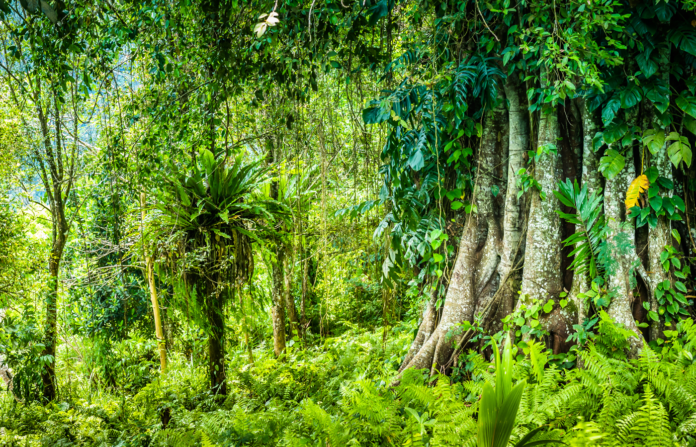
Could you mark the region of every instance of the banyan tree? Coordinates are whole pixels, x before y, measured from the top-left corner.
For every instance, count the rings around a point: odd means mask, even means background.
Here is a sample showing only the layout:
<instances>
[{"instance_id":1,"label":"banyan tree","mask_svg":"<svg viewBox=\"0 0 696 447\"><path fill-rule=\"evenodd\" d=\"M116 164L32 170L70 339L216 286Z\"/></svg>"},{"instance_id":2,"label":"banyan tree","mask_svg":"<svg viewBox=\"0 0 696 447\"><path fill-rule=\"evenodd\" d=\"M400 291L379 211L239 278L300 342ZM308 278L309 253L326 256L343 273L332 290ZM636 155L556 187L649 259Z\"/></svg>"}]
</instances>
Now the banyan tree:
<instances>
[{"instance_id":1,"label":"banyan tree","mask_svg":"<svg viewBox=\"0 0 696 447\"><path fill-rule=\"evenodd\" d=\"M382 153L384 181L379 200L358 205L359 210L386 203L387 214L374 236L386 243L383 271L388 282L397 281L404 269L414 269L425 299L420 327L401 368L425 368L448 373L479 330L508 330L522 337L542 335L555 353L567 350L574 336L603 315L632 331L630 355L637 356L645 342L659 339L663 331L689 312L685 281L691 273L681 257L691 255L694 223L685 210L693 200L696 183L690 148L696 138L696 16L685 2L523 2L495 1L446 4L395 7L385 18L390 36L398 36L400 53L387 65L382 78L386 88L362 113L365 123L386 126L389 134Z\"/></svg>"}]
</instances>

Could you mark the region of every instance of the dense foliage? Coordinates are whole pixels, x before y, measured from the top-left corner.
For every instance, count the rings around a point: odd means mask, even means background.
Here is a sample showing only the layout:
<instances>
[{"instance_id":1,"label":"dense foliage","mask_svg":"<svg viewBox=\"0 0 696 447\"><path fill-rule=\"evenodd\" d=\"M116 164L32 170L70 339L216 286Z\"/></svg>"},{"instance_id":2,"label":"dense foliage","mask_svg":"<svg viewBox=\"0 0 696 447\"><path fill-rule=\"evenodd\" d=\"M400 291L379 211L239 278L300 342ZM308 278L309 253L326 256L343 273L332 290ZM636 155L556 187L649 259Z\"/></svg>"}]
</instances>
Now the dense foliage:
<instances>
[{"instance_id":1,"label":"dense foliage","mask_svg":"<svg viewBox=\"0 0 696 447\"><path fill-rule=\"evenodd\" d=\"M674 446L696 446L696 278L696 165L691 160L696 137L696 4L691 0L428 1L166 0L0 0L0 380L0 442L4 445L230 446L267 445Z\"/></svg>"}]
</instances>

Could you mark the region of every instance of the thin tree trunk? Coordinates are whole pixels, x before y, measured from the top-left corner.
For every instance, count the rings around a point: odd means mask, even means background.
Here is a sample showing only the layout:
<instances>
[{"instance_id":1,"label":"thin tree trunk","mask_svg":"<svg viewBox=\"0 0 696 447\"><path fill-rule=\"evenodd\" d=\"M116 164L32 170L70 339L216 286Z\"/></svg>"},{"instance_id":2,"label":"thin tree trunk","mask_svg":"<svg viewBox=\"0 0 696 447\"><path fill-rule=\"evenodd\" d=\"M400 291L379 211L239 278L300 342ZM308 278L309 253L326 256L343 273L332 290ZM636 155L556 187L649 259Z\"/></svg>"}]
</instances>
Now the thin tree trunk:
<instances>
[{"instance_id":1,"label":"thin tree trunk","mask_svg":"<svg viewBox=\"0 0 696 447\"><path fill-rule=\"evenodd\" d=\"M55 229L56 224L54 224L54 239L49 260L49 288L46 297L46 318L44 338L45 347L41 356L51 356L51 361L47 363L42 374L43 390L43 396L46 401L52 401L56 399L57 393L57 384L55 366L57 334L57 303L58 293L60 264L62 257L65 240L64 232L61 228Z\"/></svg>"},{"instance_id":2,"label":"thin tree trunk","mask_svg":"<svg viewBox=\"0 0 696 447\"><path fill-rule=\"evenodd\" d=\"M224 313L221 299L213 293L214 286L209 280L205 280L208 282L206 301L210 328L208 339L209 371L209 375L211 387L216 394L221 395L227 395L225 363L225 342Z\"/></svg>"},{"instance_id":3,"label":"thin tree trunk","mask_svg":"<svg viewBox=\"0 0 696 447\"><path fill-rule=\"evenodd\" d=\"M509 103L509 145L505 199L501 260L497 270L501 283L499 293L501 294L499 306L495 318L497 322L512 312L515 298L521 282L521 269L514 269L523 259L525 246L523 222L524 196L517 198L517 174L524 166L525 162L524 158L529 147L530 133L527 110L520 82L516 75L508 77L505 87L505 93Z\"/></svg>"},{"instance_id":4,"label":"thin tree trunk","mask_svg":"<svg viewBox=\"0 0 696 447\"><path fill-rule=\"evenodd\" d=\"M160 311L154 273L153 259L147 252L144 238L143 240L143 251L146 267L146 272L152 305L156 336L159 350L161 370L162 374L166 372L167 357L166 346L160 315ZM146 214L146 198L145 193L140 193L141 217L141 225L144 225ZM144 227L142 231L144 232Z\"/></svg>"},{"instance_id":5,"label":"thin tree trunk","mask_svg":"<svg viewBox=\"0 0 696 447\"><path fill-rule=\"evenodd\" d=\"M285 306L287 310L288 318L290 325L290 333L291 337L300 336L299 328L300 324L298 317L294 298L292 295L292 291L293 257L289 256L285 256L285 270L284 274L285 280Z\"/></svg>"},{"instance_id":6,"label":"thin tree trunk","mask_svg":"<svg viewBox=\"0 0 696 447\"><path fill-rule=\"evenodd\" d=\"M592 112L589 111L586 101L581 97L577 102L581 118L583 140L581 186L587 186L589 193L599 194L601 190L601 179L598 168L599 166L599 158L595 152L593 146L593 138L596 132L598 125ZM578 296L588 291L590 282L594 278L590 278L587 272L578 273L574 272L573 281L569 296L569 302L573 303L577 309L577 315L578 323L581 325L587 315L587 304L585 299Z\"/></svg>"},{"instance_id":7,"label":"thin tree trunk","mask_svg":"<svg viewBox=\"0 0 696 447\"><path fill-rule=\"evenodd\" d=\"M652 310L658 313L659 305L655 296L655 288L660 283L670 279L668 274L662 266L660 255L671 242L671 222L665 215L658 217L656 228L649 228L648 247L648 266L650 278L649 285ZM672 166L667 153L668 142L651 157L651 164L658 170L659 176L672 180ZM662 74L665 83L669 88L669 72L667 68L669 64L670 50L666 47L659 50L660 59L659 66L663 69ZM664 322L660 319L652 322L650 330L650 339L655 340L663 337ZM653 112L653 126L659 131L661 125ZM661 197L671 196L671 192L660 191ZM669 127L664 132L669 134Z\"/></svg>"},{"instance_id":8,"label":"thin tree trunk","mask_svg":"<svg viewBox=\"0 0 696 447\"><path fill-rule=\"evenodd\" d=\"M272 317L274 344L274 352L277 358L285 351L286 345L285 322L285 308L284 303L285 299L284 288L284 269L283 267L285 255L285 250L281 247L276 254L276 259L271 259L272 287Z\"/></svg>"}]
</instances>

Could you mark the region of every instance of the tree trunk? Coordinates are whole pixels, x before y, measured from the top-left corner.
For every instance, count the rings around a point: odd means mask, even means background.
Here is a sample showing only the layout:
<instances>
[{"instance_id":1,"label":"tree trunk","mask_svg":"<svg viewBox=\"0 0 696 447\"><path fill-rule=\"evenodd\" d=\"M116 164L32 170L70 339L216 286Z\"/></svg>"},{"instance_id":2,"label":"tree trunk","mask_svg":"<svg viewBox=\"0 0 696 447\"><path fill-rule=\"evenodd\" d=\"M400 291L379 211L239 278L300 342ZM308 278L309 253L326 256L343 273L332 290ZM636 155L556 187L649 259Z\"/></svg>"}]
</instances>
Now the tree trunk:
<instances>
[{"instance_id":1,"label":"tree trunk","mask_svg":"<svg viewBox=\"0 0 696 447\"><path fill-rule=\"evenodd\" d=\"M506 112L503 107L504 103L501 97L498 106L486 114L484 131L481 140L475 190L471 202L476 205L477 211L468 215L454 267L447 291L441 318L436 328L431 333L430 328L433 316L432 309L427 309L418 335L410 352L400 369L402 371L408 368L431 368L431 374L440 371L444 372L453 362L454 344L462 339L455 327L465 321L473 322L478 297L485 295L489 302L497 285L493 284L500 259L502 233L499 221L499 204L500 196L496 197L492 186L500 188L497 181L504 176L495 174L502 165L501 155L507 142L502 138L506 133Z\"/></svg>"},{"instance_id":2,"label":"tree trunk","mask_svg":"<svg viewBox=\"0 0 696 447\"><path fill-rule=\"evenodd\" d=\"M53 240L49 261L49 289L46 296L46 320L44 332L44 343L45 347L41 356L51 356L51 360L46 365L42 373L43 391L43 396L46 401L52 401L56 399L57 393L57 385L55 365L57 334L57 303L59 283L59 276L60 264L65 244L65 235L67 231L64 226L54 221Z\"/></svg>"},{"instance_id":3,"label":"tree trunk","mask_svg":"<svg viewBox=\"0 0 696 447\"><path fill-rule=\"evenodd\" d=\"M517 197L517 183L518 173L525 165L525 155L529 148L530 136L527 108L524 94L521 90L523 86L516 76L509 76L505 85L505 93L510 105L509 114L509 143L506 192L505 193L504 224L501 259L498 269L498 275L500 279L500 303L494 320L498 321L511 313L522 280L522 262L524 258L525 244L523 222L524 196Z\"/></svg>"},{"instance_id":4,"label":"tree trunk","mask_svg":"<svg viewBox=\"0 0 696 447\"><path fill-rule=\"evenodd\" d=\"M543 303L550 299L556 299L562 290L561 253L562 243L560 218L556 212L560 207L560 203L553 193L562 177L560 150L556 154L550 153L541 156L535 166L534 175L546 198L542 199L538 191L531 191L531 203L525 250L525 259L521 290L522 294L517 307L523 304L529 304L535 299ZM542 112L539 125L539 147L556 147L559 136L558 113L555 108L547 113Z\"/></svg>"},{"instance_id":5,"label":"tree trunk","mask_svg":"<svg viewBox=\"0 0 696 447\"><path fill-rule=\"evenodd\" d=\"M160 315L160 311L154 274L154 269L152 256L148 255L146 250L144 238L143 241L143 254L146 266L146 275L148 282L153 312L155 327L155 331L159 350L161 369L161 373L166 373L166 368L167 358L166 345ZM146 205L146 200L145 193L141 193L140 197L141 213L141 223L144 227L146 213L145 209Z\"/></svg>"},{"instance_id":6,"label":"tree trunk","mask_svg":"<svg viewBox=\"0 0 696 447\"><path fill-rule=\"evenodd\" d=\"M636 176L632 150L629 150L627 161L624 169L611 179L607 179L604 194L605 212L608 230L607 240L613 265L607 270L608 289L613 295L607 312L614 322L619 323L635 333L636 337L629 338L630 348L629 357L636 358L642 348L643 337L636 325L632 311L632 306L634 299L633 292L635 279L632 264L636 258L635 249L635 224L633 219L627 218L624 200L628 187ZM630 128L635 125L636 113L627 111L626 120Z\"/></svg>"},{"instance_id":7,"label":"tree trunk","mask_svg":"<svg viewBox=\"0 0 696 447\"><path fill-rule=\"evenodd\" d=\"M658 312L659 304L655 296L655 288L660 283L670 279L668 274L662 266L660 255L671 242L671 221L665 215L658 217L656 228L649 228L648 251L650 283L649 285L652 311ZM665 141L665 145L656 152L650 159L652 166L658 170L660 176L672 180L672 164L668 157L667 148L669 142ZM669 89L669 72L668 67L670 55L669 47L659 49L660 60L659 66L663 68L662 73L665 84ZM663 337L664 322L660 319L652 322L650 330L650 339L655 340ZM659 131L662 126L653 112L653 127ZM671 192L660 191L660 197L671 196ZM669 127L664 132L669 134Z\"/></svg>"},{"instance_id":8,"label":"tree trunk","mask_svg":"<svg viewBox=\"0 0 696 447\"><path fill-rule=\"evenodd\" d=\"M206 301L209 321L210 325L208 340L209 370L209 377L212 390L219 395L227 395L225 364L225 342L224 313L221 299L212 292L215 285L208 283Z\"/></svg>"},{"instance_id":9,"label":"tree trunk","mask_svg":"<svg viewBox=\"0 0 696 447\"><path fill-rule=\"evenodd\" d=\"M599 158L593 147L593 138L598 127L598 123L593 113L589 111L587 103L584 99L578 99L577 104L581 121L582 131L582 163L581 186L587 186L589 194L599 194L602 188L601 176L599 172ZM585 298L579 298L580 293L586 293L589 289L590 281L594 278L590 278L587 272L578 273L574 272L573 281L569 296L569 302L573 303L577 309L577 320L581 325L587 315L587 304Z\"/></svg>"},{"instance_id":10,"label":"tree trunk","mask_svg":"<svg viewBox=\"0 0 696 447\"><path fill-rule=\"evenodd\" d=\"M285 270L284 274L285 280L284 288L285 302L285 306L287 310L291 338L296 336L300 337L300 323L298 317L294 298L292 295L293 260L291 256L285 256Z\"/></svg>"},{"instance_id":11,"label":"tree trunk","mask_svg":"<svg viewBox=\"0 0 696 447\"><path fill-rule=\"evenodd\" d=\"M277 358L285 351L286 344L285 327L285 308L284 303L285 299L284 288L284 269L283 267L285 255L285 250L281 247L276 254L276 258L271 260L272 288L272 317L274 344L274 352Z\"/></svg>"}]
</instances>

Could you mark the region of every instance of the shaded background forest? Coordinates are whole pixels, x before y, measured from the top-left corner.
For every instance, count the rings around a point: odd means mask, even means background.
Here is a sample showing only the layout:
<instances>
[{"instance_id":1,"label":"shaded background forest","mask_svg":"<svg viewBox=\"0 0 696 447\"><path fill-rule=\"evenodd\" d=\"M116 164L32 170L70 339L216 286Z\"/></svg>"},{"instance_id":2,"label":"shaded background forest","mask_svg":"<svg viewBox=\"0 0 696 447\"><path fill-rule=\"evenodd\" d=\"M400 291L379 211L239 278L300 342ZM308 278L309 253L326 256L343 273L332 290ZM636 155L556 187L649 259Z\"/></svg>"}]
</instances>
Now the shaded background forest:
<instances>
[{"instance_id":1,"label":"shaded background forest","mask_svg":"<svg viewBox=\"0 0 696 447\"><path fill-rule=\"evenodd\" d=\"M696 137L696 17L692 1L447 2L370 0L356 2L130 1L1 1L0 116L0 273L2 374L7 387L0 404L0 439L10 445L476 445L479 397L496 376L489 367L492 341L511 335L516 348L515 380L527 382L511 436L512 442L563 441L572 445L696 445L696 330L693 326L696 172L691 153Z\"/></svg>"}]
</instances>

